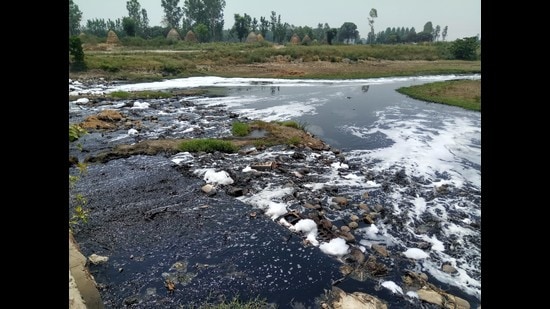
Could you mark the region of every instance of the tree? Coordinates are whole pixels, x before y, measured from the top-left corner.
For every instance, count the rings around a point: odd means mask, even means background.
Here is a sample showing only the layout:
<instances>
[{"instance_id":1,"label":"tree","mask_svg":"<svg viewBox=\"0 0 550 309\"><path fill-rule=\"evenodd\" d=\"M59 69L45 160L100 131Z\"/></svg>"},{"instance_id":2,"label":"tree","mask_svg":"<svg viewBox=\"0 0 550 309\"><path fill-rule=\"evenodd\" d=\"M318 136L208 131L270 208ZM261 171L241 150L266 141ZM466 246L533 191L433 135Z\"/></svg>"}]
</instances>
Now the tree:
<instances>
[{"instance_id":1,"label":"tree","mask_svg":"<svg viewBox=\"0 0 550 309\"><path fill-rule=\"evenodd\" d=\"M77 36L71 36L69 39L69 53L73 58L73 63L71 67L74 70L85 70L86 66L84 58L84 53L83 51L81 39Z\"/></svg>"},{"instance_id":2,"label":"tree","mask_svg":"<svg viewBox=\"0 0 550 309\"><path fill-rule=\"evenodd\" d=\"M267 33L269 30L269 22L264 16L260 17L260 22L259 31L262 36L265 39L267 37Z\"/></svg>"},{"instance_id":3,"label":"tree","mask_svg":"<svg viewBox=\"0 0 550 309\"><path fill-rule=\"evenodd\" d=\"M374 27L374 18L377 18L377 10L373 8L372 8L370 12L369 13L370 18L368 18L369 25L371 29L371 31L369 37L371 39L370 43L372 44L374 41L375 36Z\"/></svg>"},{"instance_id":4,"label":"tree","mask_svg":"<svg viewBox=\"0 0 550 309\"><path fill-rule=\"evenodd\" d=\"M69 0L69 36L76 35L78 35L80 31L80 24L82 16L82 13L79 8L73 1L74 0Z\"/></svg>"},{"instance_id":5,"label":"tree","mask_svg":"<svg viewBox=\"0 0 550 309\"><path fill-rule=\"evenodd\" d=\"M439 25L437 25L433 33L433 35L434 41L438 41L438 39L440 35L441 29Z\"/></svg>"},{"instance_id":6,"label":"tree","mask_svg":"<svg viewBox=\"0 0 550 309\"><path fill-rule=\"evenodd\" d=\"M442 41L445 41L447 35L448 27L449 26L445 26L442 32Z\"/></svg>"},{"instance_id":7,"label":"tree","mask_svg":"<svg viewBox=\"0 0 550 309\"><path fill-rule=\"evenodd\" d=\"M359 38L359 32L358 32L356 24L355 24L351 22L345 22L340 28L338 32L339 38L340 41L345 43L348 44L354 44L355 40Z\"/></svg>"},{"instance_id":8,"label":"tree","mask_svg":"<svg viewBox=\"0 0 550 309\"><path fill-rule=\"evenodd\" d=\"M138 0L128 0L126 3L126 7L128 11L128 17L132 18L133 19L139 24L141 20L141 6Z\"/></svg>"},{"instance_id":9,"label":"tree","mask_svg":"<svg viewBox=\"0 0 550 309\"><path fill-rule=\"evenodd\" d=\"M209 36L209 34L208 27L205 25L201 23L197 24L196 24L194 28L194 33L196 33L199 42L205 42Z\"/></svg>"},{"instance_id":10,"label":"tree","mask_svg":"<svg viewBox=\"0 0 550 309\"><path fill-rule=\"evenodd\" d=\"M88 21L87 19L86 29L86 33L92 34L99 37L106 37L109 29L104 19L89 19Z\"/></svg>"},{"instance_id":11,"label":"tree","mask_svg":"<svg viewBox=\"0 0 550 309\"><path fill-rule=\"evenodd\" d=\"M232 32L236 34L239 41L240 42L247 36L250 31L250 19L251 17L245 13L244 16L240 16L242 15L236 13L235 15L234 13L234 25L232 29Z\"/></svg>"},{"instance_id":12,"label":"tree","mask_svg":"<svg viewBox=\"0 0 550 309\"><path fill-rule=\"evenodd\" d=\"M334 38L335 38L338 32L339 31L335 28L331 28L326 32L327 38L327 43L330 45L332 45L332 42Z\"/></svg>"},{"instance_id":13,"label":"tree","mask_svg":"<svg viewBox=\"0 0 550 309\"><path fill-rule=\"evenodd\" d=\"M136 35L137 23L133 18L128 17L124 17L122 21L122 25L125 33L129 36L134 36Z\"/></svg>"},{"instance_id":14,"label":"tree","mask_svg":"<svg viewBox=\"0 0 550 309\"><path fill-rule=\"evenodd\" d=\"M194 25L201 23L207 26L208 32L208 40L221 40L223 36L222 33L224 24L223 11L226 4L225 0L185 0L183 8L183 13L186 19L186 23L194 27Z\"/></svg>"},{"instance_id":15,"label":"tree","mask_svg":"<svg viewBox=\"0 0 550 309\"><path fill-rule=\"evenodd\" d=\"M473 37L467 37L462 39L458 39L454 41L450 47L451 52L456 59L465 60L476 60L477 56L476 52L479 45L479 41L477 36Z\"/></svg>"},{"instance_id":16,"label":"tree","mask_svg":"<svg viewBox=\"0 0 550 309\"><path fill-rule=\"evenodd\" d=\"M178 7L179 0L161 0L161 5L164 11L164 20L168 28L178 28L180 21L183 16L182 8Z\"/></svg>"}]
</instances>

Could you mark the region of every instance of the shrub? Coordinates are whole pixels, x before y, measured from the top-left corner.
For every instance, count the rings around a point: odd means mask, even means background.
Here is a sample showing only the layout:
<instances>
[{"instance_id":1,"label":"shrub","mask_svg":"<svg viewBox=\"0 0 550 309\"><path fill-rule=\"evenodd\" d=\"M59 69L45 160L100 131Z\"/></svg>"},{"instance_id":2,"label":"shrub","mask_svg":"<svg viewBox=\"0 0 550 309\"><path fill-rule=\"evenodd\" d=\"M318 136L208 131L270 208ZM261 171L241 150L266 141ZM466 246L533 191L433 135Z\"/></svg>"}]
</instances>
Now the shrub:
<instances>
[{"instance_id":1,"label":"shrub","mask_svg":"<svg viewBox=\"0 0 550 309\"><path fill-rule=\"evenodd\" d=\"M245 136L249 134L250 132L250 128L248 124L241 122L234 122L232 125L232 131L233 135L238 136Z\"/></svg>"},{"instance_id":2,"label":"shrub","mask_svg":"<svg viewBox=\"0 0 550 309\"><path fill-rule=\"evenodd\" d=\"M211 153L217 151L227 153L233 153L238 151L238 147L228 141L219 140L215 139L208 138L206 139L194 139L187 141L182 142L179 146L179 151L190 152L206 152Z\"/></svg>"}]
</instances>

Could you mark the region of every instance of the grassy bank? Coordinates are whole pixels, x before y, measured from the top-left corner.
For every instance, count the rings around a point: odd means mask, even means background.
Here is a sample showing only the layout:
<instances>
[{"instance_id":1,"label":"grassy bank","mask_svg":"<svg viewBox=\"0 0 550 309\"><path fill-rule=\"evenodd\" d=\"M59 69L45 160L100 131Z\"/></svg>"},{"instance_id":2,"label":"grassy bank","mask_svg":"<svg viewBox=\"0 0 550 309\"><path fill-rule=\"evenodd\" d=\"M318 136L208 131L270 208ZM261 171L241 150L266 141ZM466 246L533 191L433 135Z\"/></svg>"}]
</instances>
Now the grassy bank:
<instances>
[{"instance_id":1,"label":"grassy bank","mask_svg":"<svg viewBox=\"0 0 550 309\"><path fill-rule=\"evenodd\" d=\"M365 78L443 74L468 74L481 72L481 61L451 60L446 44L413 45L315 45L311 46L297 45L274 45L270 43L215 43L191 44L182 42L157 49L146 46L132 46L97 44L84 44L85 60L88 70L80 72L70 71L70 78L102 77L112 79L136 81L199 76L291 78L313 78L334 79Z\"/></svg>"},{"instance_id":2,"label":"grassy bank","mask_svg":"<svg viewBox=\"0 0 550 309\"><path fill-rule=\"evenodd\" d=\"M467 109L477 111L481 111L481 80L452 80L450 81L437 82L400 88L396 91L416 99L425 101L457 106Z\"/></svg>"}]
</instances>

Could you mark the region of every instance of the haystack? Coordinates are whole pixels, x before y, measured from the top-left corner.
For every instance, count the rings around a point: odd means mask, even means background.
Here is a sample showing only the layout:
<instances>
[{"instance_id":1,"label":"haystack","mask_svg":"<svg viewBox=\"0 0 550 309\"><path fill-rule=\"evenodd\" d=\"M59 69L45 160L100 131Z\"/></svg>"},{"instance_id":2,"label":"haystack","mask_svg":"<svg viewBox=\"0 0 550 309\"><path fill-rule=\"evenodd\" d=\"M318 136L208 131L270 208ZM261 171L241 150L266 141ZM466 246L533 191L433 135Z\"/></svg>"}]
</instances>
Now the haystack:
<instances>
[{"instance_id":1,"label":"haystack","mask_svg":"<svg viewBox=\"0 0 550 309\"><path fill-rule=\"evenodd\" d=\"M254 32L250 32L246 39L246 42L249 43L253 43L259 41L257 40L257 36Z\"/></svg>"},{"instance_id":2,"label":"haystack","mask_svg":"<svg viewBox=\"0 0 550 309\"><path fill-rule=\"evenodd\" d=\"M299 36L297 34L293 34L290 41L291 44L300 44L301 41Z\"/></svg>"},{"instance_id":3,"label":"haystack","mask_svg":"<svg viewBox=\"0 0 550 309\"><path fill-rule=\"evenodd\" d=\"M108 35L107 33L107 38L106 43L109 44L119 44L120 42L120 41L117 35L113 30L109 30Z\"/></svg>"},{"instance_id":4,"label":"haystack","mask_svg":"<svg viewBox=\"0 0 550 309\"><path fill-rule=\"evenodd\" d=\"M186 35L185 37L185 41L190 42L196 42L198 41L196 36L193 31L189 30Z\"/></svg>"},{"instance_id":5,"label":"haystack","mask_svg":"<svg viewBox=\"0 0 550 309\"><path fill-rule=\"evenodd\" d=\"M260 42L264 41L264 37L260 34L258 34L257 37L257 41Z\"/></svg>"},{"instance_id":6,"label":"haystack","mask_svg":"<svg viewBox=\"0 0 550 309\"><path fill-rule=\"evenodd\" d=\"M307 35L306 34L302 40L302 44L305 45L310 45L312 41L311 42L311 38Z\"/></svg>"},{"instance_id":7,"label":"haystack","mask_svg":"<svg viewBox=\"0 0 550 309\"><path fill-rule=\"evenodd\" d=\"M166 37L169 40L181 40L181 38L179 34L175 28L172 28L168 33Z\"/></svg>"}]
</instances>

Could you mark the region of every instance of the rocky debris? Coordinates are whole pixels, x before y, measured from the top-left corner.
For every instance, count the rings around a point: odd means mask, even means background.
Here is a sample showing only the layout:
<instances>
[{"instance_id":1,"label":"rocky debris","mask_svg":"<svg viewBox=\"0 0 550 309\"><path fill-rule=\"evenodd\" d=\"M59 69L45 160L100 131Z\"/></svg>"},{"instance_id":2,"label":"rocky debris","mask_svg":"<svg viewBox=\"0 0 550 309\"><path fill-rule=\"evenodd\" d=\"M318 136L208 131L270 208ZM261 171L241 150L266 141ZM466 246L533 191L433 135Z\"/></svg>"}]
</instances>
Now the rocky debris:
<instances>
[{"instance_id":1,"label":"rocky debris","mask_svg":"<svg viewBox=\"0 0 550 309\"><path fill-rule=\"evenodd\" d=\"M440 306L441 308L454 309L469 309L470 305L469 302L457 296L448 293L428 282L428 278L426 274L407 271L405 275L402 278L407 290L416 292L420 300Z\"/></svg>"},{"instance_id":2,"label":"rocky debris","mask_svg":"<svg viewBox=\"0 0 550 309\"><path fill-rule=\"evenodd\" d=\"M89 256L88 259L92 264L96 265L100 264L105 263L109 260L109 258L105 256L101 256L96 254L93 254Z\"/></svg>"},{"instance_id":3,"label":"rocky debris","mask_svg":"<svg viewBox=\"0 0 550 309\"><path fill-rule=\"evenodd\" d=\"M386 247L378 244L373 244L372 247L373 250L379 254L384 257L388 257L389 256L389 252L387 251Z\"/></svg>"},{"instance_id":4,"label":"rocky debris","mask_svg":"<svg viewBox=\"0 0 550 309\"><path fill-rule=\"evenodd\" d=\"M341 289L337 287L332 287L332 291L331 291L333 299L330 304L331 308L338 309L387 309L388 307L386 303L375 297L366 293L360 292L347 293Z\"/></svg>"}]
</instances>

